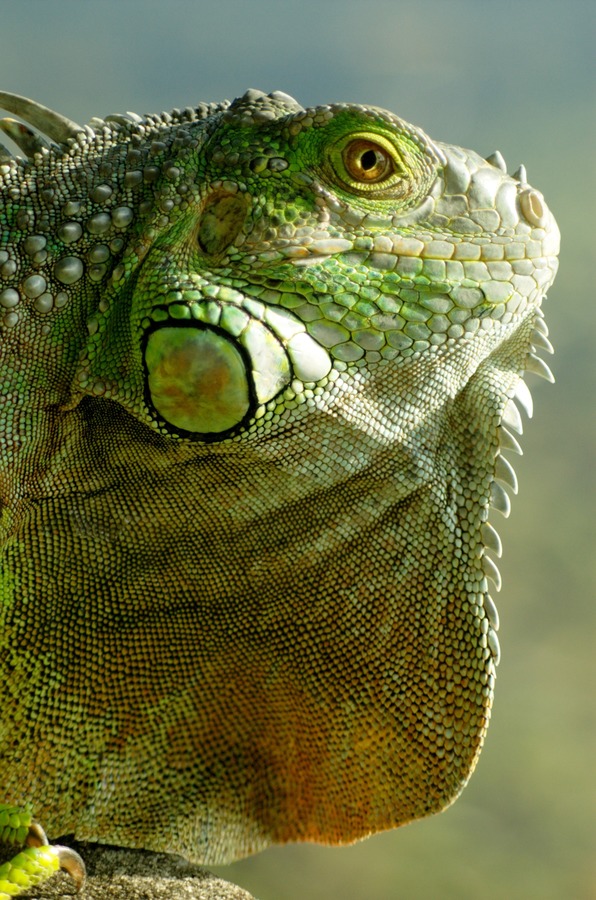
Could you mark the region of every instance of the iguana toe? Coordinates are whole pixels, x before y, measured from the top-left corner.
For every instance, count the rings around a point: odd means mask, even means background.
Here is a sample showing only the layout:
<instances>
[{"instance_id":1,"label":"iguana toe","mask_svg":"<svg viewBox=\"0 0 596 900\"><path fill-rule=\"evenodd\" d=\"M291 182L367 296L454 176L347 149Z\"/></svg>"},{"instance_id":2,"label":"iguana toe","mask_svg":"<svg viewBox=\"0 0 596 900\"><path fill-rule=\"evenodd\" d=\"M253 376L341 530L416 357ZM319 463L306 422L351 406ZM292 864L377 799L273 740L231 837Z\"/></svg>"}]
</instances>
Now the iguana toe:
<instances>
[{"instance_id":1,"label":"iguana toe","mask_svg":"<svg viewBox=\"0 0 596 900\"><path fill-rule=\"evenodd\" d=\"M82 888L86 875L84 862L78 853L70 848L57 845L49 845L44 829L36 822L31 820L29 813L10 807L0 806L0 839L4 845L24 845L24 849L15 856L0 865L0 900L8 900L25 892L49 879L61 869L67 872L73 880L77 891Z\"/></svg>"}]
</instances>

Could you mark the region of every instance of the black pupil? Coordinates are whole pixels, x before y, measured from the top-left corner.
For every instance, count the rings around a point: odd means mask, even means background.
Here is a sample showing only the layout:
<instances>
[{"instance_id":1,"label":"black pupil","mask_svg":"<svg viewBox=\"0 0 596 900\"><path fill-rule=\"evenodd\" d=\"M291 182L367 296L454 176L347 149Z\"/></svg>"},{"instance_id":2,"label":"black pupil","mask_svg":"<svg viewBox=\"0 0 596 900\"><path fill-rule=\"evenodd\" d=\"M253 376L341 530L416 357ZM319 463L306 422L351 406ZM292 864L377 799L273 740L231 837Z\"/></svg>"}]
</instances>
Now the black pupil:
<instances>
[{"instance_id":1,"label":"black pupil","mask_svg":"<svg viewBox=\"0 0 596 900\"><path fill-rule=\"evenodd\" d=\"M377 154L373 149L368 149L362 154L361 161L361 165L363 170L368 171L374 168L377 164Z\"/></svg>"}]
</instances>

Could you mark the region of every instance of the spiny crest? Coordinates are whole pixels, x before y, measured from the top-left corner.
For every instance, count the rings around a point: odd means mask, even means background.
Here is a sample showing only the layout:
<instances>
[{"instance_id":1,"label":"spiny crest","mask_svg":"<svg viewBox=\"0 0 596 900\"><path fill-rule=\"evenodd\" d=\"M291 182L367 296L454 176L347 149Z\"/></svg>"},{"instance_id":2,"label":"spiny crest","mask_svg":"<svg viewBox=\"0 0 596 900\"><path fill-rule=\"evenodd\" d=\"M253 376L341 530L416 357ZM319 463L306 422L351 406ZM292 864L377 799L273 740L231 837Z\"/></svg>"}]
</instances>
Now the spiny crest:
<instances>
[{"instance_id":1,"label":"spiny crest","mask_svg":"<svg viewBox=\"0 0 596 900\"><path fill-rule=\"evenodd\" d=\"M10 118L0 119L0 128L23 152L28 161L32 161L37 154L46 154L51 151L61 155L69 151L73 144L86 144L95 140L97 132L112 133L124 136L142 135L146 129L152 132L160 128L203 120L225 109L230 105L228 101L217 103L201 103L194 108L175 109L168 113L140 116L136 113L112 114L103 118L93 117L89 123L83 126L53 110L27 98L12 93L0 92L0 107L15 114L21 121ZM15 157L8 148L0 143L0 164Z\"/></svg>"}]
</instances>

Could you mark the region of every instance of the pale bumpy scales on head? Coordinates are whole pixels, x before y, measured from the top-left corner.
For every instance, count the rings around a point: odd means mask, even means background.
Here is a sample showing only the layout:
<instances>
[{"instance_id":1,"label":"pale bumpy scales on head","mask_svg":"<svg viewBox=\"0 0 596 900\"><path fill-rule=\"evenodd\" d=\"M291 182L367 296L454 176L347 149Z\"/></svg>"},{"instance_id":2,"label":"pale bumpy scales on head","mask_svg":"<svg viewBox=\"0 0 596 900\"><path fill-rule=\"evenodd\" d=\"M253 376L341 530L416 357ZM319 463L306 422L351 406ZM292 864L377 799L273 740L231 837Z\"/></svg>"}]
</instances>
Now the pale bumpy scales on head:
<instances>
[{"instance_id":1,"label":"pale bumpy scales on head","mask_svg":"<svg viewBox=\"0 0 596 900\"><path fill-rule=\"evenodd\" d=\"M0 302L2 489L0 803L30 805L51 834L180 852L197 861L223 862L287 840L344 843L440 810L456 799L476 763L488 723L498 654L498 616L487 585L501 581L493 557L501 555L491 507L507 514L516 476L503 451L520 449L514 436L531 401L522 377L527 370L552 377L537 351L550 350L540 305L556 271L559 236L553 216L522 168L510 176L499 152L488 158L438 142L386 111L341 103L306 110L286 94L249 91L239 100L152 116L116 115L82 127L24 98L0 93L0 106L19 117L0 122L24 156L0 156Z\"/></svg>"}]
</instances>

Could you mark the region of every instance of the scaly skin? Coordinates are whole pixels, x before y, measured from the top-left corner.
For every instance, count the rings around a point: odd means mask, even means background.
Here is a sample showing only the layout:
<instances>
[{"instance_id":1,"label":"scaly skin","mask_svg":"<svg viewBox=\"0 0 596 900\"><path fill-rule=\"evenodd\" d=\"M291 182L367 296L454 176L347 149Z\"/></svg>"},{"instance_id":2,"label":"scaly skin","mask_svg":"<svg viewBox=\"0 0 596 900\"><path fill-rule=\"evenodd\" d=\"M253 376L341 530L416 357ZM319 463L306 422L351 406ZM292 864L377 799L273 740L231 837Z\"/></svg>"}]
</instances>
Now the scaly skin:
<instances>
[{"instance_id":1,"label":"scaly skin","mask_svg":"<svg viewBox=\"0 0 596 900\"><path fill-rule=\"evenodd\" d=\"M500 450L518 447L505 425L520 430L515 398L528 405L523 371L550 372L532 350L549 347L539 306L557 268L558 229L540 194L526 183L524 171L508 176L503 161L432 141L420 130L381 110L340 104L305 111L287 95L250 92L239 100L161 116L95 119L87 131L34 104L0 94L0 104L45 133L15 122L3 125L31 159L6 158L0 170L2 354L2 545L0 779L5 803L31 806L50 833L181 853L196 861L220 863L287 840L345 843L441 810L458 796L476 763L489 718L498 650L496 613L486 582L499 576L488 550L499 554L499 538L487 521L490 505L509 511L504 482L515 488L515 475Z\"/></svg>"}]
</instances>

